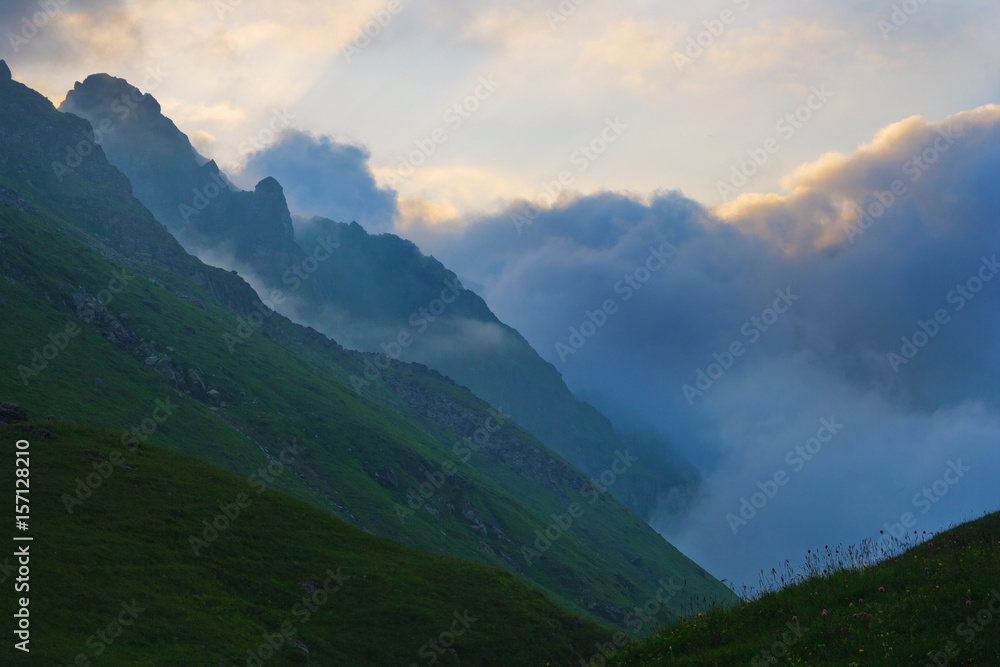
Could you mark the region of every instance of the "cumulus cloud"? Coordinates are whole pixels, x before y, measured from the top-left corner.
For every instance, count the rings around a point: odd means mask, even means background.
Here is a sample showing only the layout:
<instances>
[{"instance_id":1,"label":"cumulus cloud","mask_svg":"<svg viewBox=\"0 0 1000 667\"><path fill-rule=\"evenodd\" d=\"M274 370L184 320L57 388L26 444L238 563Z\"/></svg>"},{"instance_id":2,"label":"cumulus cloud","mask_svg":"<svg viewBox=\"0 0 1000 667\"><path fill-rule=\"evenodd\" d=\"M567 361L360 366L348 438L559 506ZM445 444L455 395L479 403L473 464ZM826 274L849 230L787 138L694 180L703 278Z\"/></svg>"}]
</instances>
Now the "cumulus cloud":
<instances>
[{"instance_id":1,"label":"cumulus cloud","mask_svg":"<svg viewBox=\"0 0 1000 667\"><path fill-rule=\"evenodd\" d=\"M398 213L395 191L379 188L368 166L370 155L366 148L338 142L328 137L312 135L298 130L288 130L278 141L249 157L245 169L236 179L241 182L254 183L270 175L285 185L285 194L291 209L298 214L311 216L316 215L343 222L358 222L370 230L383 231L390 229Z\"/></svg>"},{"instance_id":2,"label":"cumulus cloud","mask_svg":"<svg viewBox=\"0 0 1000 667\"><path fill-rule=\"evenodd\" d=\"M997 465L1000 353L994 336L1000 322L1000 276L995 261L1000 255L1000 107L987 106L936 122L914 117L893 125L850 155L827 155L795 171L786 182L789 194L742 198L718 212L676 193L657 193L647 201L613 192L579 198L542 211L520 203L506 212L451 231L412 226L409 234L460 274L483 284L485 297L499 317L516 328L564 374L570 387L622 423L651 423L700 465L706 477L705 491L685 518L666 511L654 523L720 577L754 583L756 570L801 557L808 547L871 537L906 511L919 515L920 530L931 530L992 506L986 472ZM725 517L781 469L792 478L756 517L734 535ZM958 458L974 469L925 513L910 501ZM846 425L807 467L794 474L784 456L816 435L823 418ZM655 251L671 253L662 267L650 259ZM534 219L519 229L514 214Z\"/></svg>"}]
</instances>

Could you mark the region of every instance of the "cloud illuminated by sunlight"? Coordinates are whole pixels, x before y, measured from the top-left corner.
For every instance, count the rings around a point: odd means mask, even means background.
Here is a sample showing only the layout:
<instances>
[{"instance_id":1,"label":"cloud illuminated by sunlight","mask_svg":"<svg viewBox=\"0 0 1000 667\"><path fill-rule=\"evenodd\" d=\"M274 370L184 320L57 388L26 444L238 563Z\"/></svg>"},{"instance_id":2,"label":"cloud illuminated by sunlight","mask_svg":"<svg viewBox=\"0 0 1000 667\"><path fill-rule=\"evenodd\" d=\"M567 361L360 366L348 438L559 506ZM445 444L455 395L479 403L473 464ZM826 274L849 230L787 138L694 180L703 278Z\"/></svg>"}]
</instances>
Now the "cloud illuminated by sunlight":
<instances>
[{"instance_id":1,"label":"cloud illuminated by sunlight","mask_svg":"<svg viewBox=\"0 0 1000 667\"><path fill-rule=\"evenodd\" d=\"M603 36L586 44L581 54L580 64L584 67L604 66L610 67L618 72L621 84L635 88L644 88L649 82L649 78L659 69L672 66L672 55L675 50L674 35L664 35L666 31L655 23L648 21L640 22L633 19L627 19L610 28Z\"/></svg>"}]
</instances>

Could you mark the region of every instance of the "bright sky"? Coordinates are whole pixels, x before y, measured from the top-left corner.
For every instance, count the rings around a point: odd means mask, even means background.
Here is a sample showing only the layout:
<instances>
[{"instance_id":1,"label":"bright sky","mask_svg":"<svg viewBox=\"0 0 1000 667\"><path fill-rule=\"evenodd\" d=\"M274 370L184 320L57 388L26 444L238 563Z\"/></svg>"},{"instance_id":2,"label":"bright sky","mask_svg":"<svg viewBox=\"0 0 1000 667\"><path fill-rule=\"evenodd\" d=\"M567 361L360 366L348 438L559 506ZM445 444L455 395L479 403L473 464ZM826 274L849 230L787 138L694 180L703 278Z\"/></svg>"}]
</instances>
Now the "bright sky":
<instances>
[{"instance_id":1,"label":"bright sky","mask_svg":"<svg viewBox=\"0 0 1000 667\"><path fill-rule=\"evenodd\" d=\"M524 198L545 201L545 186L568 174L566 189L587 193L608 189L646 196L658 190L679 190L711 207L723 202L718 182L730 180L732 169L769 145L767 160L740 192L781 192L782 177L829 151L851 152L886 125L916 114L935 120L997 100L1000 6L990 0L901 2L896 16L890 1L719 0L695 3L657 3L641 0L592 0L418 3L407 0L289 1L268 4L257 0L49 0L62 11L42 22L41 3L18 0L3 8L3 53L18 79L60 102L73 83L96 71L121 76L152 93L201 151L234 170L243 144L266 128L276 112L291 112L294 127L369 147L379 183L396 183L404 212L416 210L440 220L496 209L503 199ZM421 164L408 178L392 179L415 162ZM24 19L42 25L33 37Z\"/></svg>"}]
</instances>

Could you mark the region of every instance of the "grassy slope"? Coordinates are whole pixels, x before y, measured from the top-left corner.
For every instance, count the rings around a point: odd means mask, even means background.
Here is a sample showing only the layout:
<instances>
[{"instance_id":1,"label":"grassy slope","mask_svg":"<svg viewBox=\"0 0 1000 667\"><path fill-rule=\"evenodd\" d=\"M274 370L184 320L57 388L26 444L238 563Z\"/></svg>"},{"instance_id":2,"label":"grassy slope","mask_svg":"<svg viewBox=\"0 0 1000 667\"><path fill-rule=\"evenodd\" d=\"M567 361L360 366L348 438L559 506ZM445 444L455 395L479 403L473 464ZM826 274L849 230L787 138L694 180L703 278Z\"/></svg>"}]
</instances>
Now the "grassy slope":
<instances>
[{"instance_id":1,"label":"grassy slope","mask_svg":"<svg viewBox=\"0 0 1000 667\"><path fill-rule=\"evenodd\" d=\"M429 664L418 654L423 644L448 629L456 611L479 619L454 644L463 665L544 665L551 661L568 662L611 634L608 630L576 619L506 573L449 557L426 553L360 531L311 506L270 490L259 494L245 480L196 460L148 445L110 475L89 501L68 514L61 500L87 468L103 463L121 446L116 433L72 425L41 422L34 426L52 432L54 440L10 426L0 427L5 474L0 475L0 496L13 497L13 443L23 437L31 442L31 611L33 622L30 660L14 651L8 639L0 647L2 664L69 664L82 652L97 665L245 665L248 651L289 621L310 653L285 645L268 665L390 665ZM251 502L198 558L189 545L189 536L220 513L219 505L232 503L244 492ZM114 619L125 600L146 610L99 659L87 639ZM306 620L292 612L307 592L300 582L325 582L327 569L351 578ZM13 594L0 595L0 615L9 620L14 612ZM12 506L3 504L4 525L13 525ZM435 664L458 664L449 653Z\"/></svg>"},{"instance_id":2,"label":"grassy slope","mask_svg":"<svg viewBox=\"0 0 1000 667\"><path fill-rule=\"evenodd\" d=\"M443 430L438 439L335 381L351 371L350 360L329 343L281 344L304 335L301 328L276 320L231 354L225 349L221 333L235 330L236 316L206 294L191 290L205 305L205 311L146 279L137 279L112 304L114 312L127 312L136 335L173 345L173 359L215 370L209 379L233 402L215 412L197 400L177 397L165 378L108 344L89 326L26 388L20 381L16 367L27 362L49 333L63 330L73 314L59 306L60 283L89 284L88 292L95 293L118 266L63 240L48 237L29 216L0 209L0 223L10 236L3 252L12 266L36 268L31 286L0 281L0 297L6 302L0 332L7 355L0 363L0 394L38 414L50 414L122 431L150 417L157 400L169 397L181 407L150 439L246 477L269 462L255 442L262 443L273 457L294 440L307 446L298 474L279 477L276 486L378 534L388 535L413 546L504 567L502 560L483 551L478 538L459 517L418 512L401 525L393 507L407 502L406 491L426 481L418 470L439 471L445 461L453 460ZM606 601L625 609L640 605L656 591L659 579L687 580L689 596L719 596L719 585L617 502L607 497L521 576L539 584L554 598L582 613L592 613L589 601ZM549 513L564 513L570 501L561 493L480 458L475 458L433 498L440 507L467 501L483 518L493 517L513 543L509 554L520 562L520 545L535 543L534 531L550 525ZM388 467L398 472L400 487L391 490L378 485L367 472ZM472 400L468 392L450 385L444 388L466 402ZM53 294L54 305L41 304L37 294ZM38 246L17 242L38 233ZM108 389L95 387L92 378L100 378ZM565 495L582 500L575 488ZM195 328L197 335L185 334L184 326ZM505 428L520 431L512 422Z\"/></svg>"},{"instance_id":3,"label":"grassy slope","mask_svg":"<svg viewBox=\"0 0 1000 667\"><path fill-rule=\"evenodd\" d=\"M734 608L717 610L676 624L633 646L608 663L617 667L652 665L735 665L758 664L895 666L900 665L971 665L984 667L1000 664L1000 513L993 513L925 539L896 556L864 568L872 545L844 554L827 549L810 563L811 576L791 575L801 581ZM792 618L797 617L801 639L790 633ZM825 566L832 574L821 574ZM862 562L862 568L848 567Z\"/></svg>"},{"instance_id":4,"label":"grassy slope","mask_svg":"<svg viewBox=\"0 0 1000 667\"><path fill-rule=\"evenodd\" d=\"M278 478L276 486L373 532L426 549L503 567L502 559L487 552L461 517L420 512L402 526L393 505L406 502L406 490L423 482L421 470L437 470L449 457L446 432L434 435L350 390L345 383L352 373L362 373L360 363L320 335L275 316L233 353L226 350L222 336L236 331L237 315L187 276L197 272L202 284L219 282L218 273L184 254L138 203L122 194L113 169L95 155L62 184L57 184L37 142L20 140L0 166L0 181L17 189L40 213L27 215L0 205L0 227L8 237L0 243L5 280L0 280L0 339L5 353L0 361L0 394L38 414L52 414L120 431L150 417L156 400L172 396L181 408L153 435L153 441L245 476L268 464L262 446L273 456L292 440L310 444L295 472ZM689 582L688 594L726 597L724 589L609 497L597 505L530 570L517 575L545 589L552 598L584 614L599 600L625 609L644 603L671 574ZM201 366L229 404L215 412L192 398L177 398L165 378L107 342L90 326L26 388L15 368L30 361L31 350L43 346L49 333L63 330L74 314L65 305L66 295L82 286L92 295L107 285L113 271L129 264L146 276L134 280L110 306L112 313L127 312L136 335L173 347L174 362ZM534 542L534 531L548 525L550 512L563 512L576 488L552 490L477 458L434 497L439 506L467 502L488 522L500 523L511 541L510 552L517 559L520 545ZM485 414L485 404L441 379L427 382ZM378 486L368 471L390 465L399 475L399 489ZM52 125L83 123L38 104L31 117L47 118ZM141 252L152 253L154 264L134 262ZM126 247L110 239L117 228ZM81 231L107 240L103 247ZM91 380L100 377L108 389L99 389Z\"/></svg>"},{"instance_id":5,"label":"grassy slope","mask_svg":"<svg viewBox=\"0 0 1000 667\"><path fill-rule=\"evenodd\" d=\"M282 219L289 214L281 200L258 193L223 193L189 223L177 206L191 203L193 188L203 188L210 176L198 162L187 139L150 96L108 134L103 144L110 160L131 178L138 197L170 229L183 236L196 227L210 239L209 246L224 245L256 272L265 285L285 289L281 276L316 246L316 240L331 233L343 243L297 293L304 313L313 309L311 321L323 323L323 332L359 348L379 352L383 336L394 337L398 331L410 330L407 317L439 296L442 284L455 276L436 260L422 255L415 245L391 234L370 236L359 226L322 221L296 227L300 248L280 234ZM599 411L573 397L555 366L545 362L519 333L504 326L505 344L473 351L455 341L465 335L467 320L500 325L486 303L472 292L464 291L432 328L403 353L404 360L428 363L507 413L586 473L599 474L616 450L629 446ZM645 449L643 470L636 470L609 490L643 518L655 508L658 491L689 480L694 468L670 463L663 453L665 442ZM62 107L97 124L108 118L117 119L114 102L133 89L126 81L96 74L70 91ZM320 315L327 305L351 314L351 322L343 327Z\"/></svg>"}]
</instances>

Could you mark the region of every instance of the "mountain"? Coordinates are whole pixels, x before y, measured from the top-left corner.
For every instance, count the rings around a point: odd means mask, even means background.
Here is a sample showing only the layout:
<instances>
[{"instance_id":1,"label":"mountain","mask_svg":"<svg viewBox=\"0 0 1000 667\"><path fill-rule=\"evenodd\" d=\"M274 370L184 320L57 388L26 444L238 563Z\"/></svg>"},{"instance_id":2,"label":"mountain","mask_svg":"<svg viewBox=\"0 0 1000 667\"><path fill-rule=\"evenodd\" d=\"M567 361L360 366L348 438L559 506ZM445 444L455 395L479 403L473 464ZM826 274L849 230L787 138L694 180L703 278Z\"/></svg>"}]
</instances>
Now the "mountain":
<instances>
[{"instance_id":1,"label":"mountain","mask_svg":"<svg viewBox=\"0 0 1000 667\"><path fill-rule=\"evenodd\" d=\"M144 443L130 454L127 464L114 458L122 450L119 433L42 421L0 426L2 442L26 441L32 479L39 487L30 494L30 580L30 620L29 653L32 664L82 664L137 665L407 665L415 663L448 665L567 664L613 640L614 631L574 617L507 573L450 557L430 554L361 531L316 508L189 457ZM79 485L82 469L103 479L91 498L68 513L60 496ZM13 639L0 648L2 664L21 664ZM7 594L0 604L6 619L19 611L15 596ZM14 497L14 476L4 475L0 487L6 497ZM105 629L118 618L127 624L120 636ZM3 509L7 525L14 525L13 505ZM0 562L5 570L16 559L7 555Z\"/></svg>"},{"instance_id":2,"label":"mountain","mask_svg":"<svg viewBox=\"0 0 1000 667\"><path fill-rule=\"evenodd\" d=\"M132 194L130 181L108 162L87 120L57 111L45 98L11 79L0 79L0 341L0 395L37 414L118 431L123 455L131 442L159 444L291 495L364 530L424 550L500 568L572 612L601 623L629 628L637 610L667 583L679 589L662 611L664 621L682 613L693 598L730 602L733 593L675 549L593 481L469 391L427 367L396 361L384 365L374 355L346 350L328 337L277 314L236 273L208 266L189 254ZM378 362L382 380L357 393L350 380ZM628 477L635 463L623 452L619 461L608 461L608 475ZM86 501L86 488L65 490L67 511ZM94 469L81 464L77 475L90 481ZM266 208L251 192L247 210Z\"/></svg>"},{"instance_id":3,"label":"mountain","mask_svg":"<svg viewBox=\"0 0 1000 667\"><path fill-rule=\"evenodd\" d=\"M409 242L391 234L370 235L358 225L320 219L292 221L280 185L272 178L263 179L251 193L238 190L214 163L197 154L187 137L163 114L157 101L123 80L102 74L90 76L71 90L59 109L89 120L95 127L110 126L101 143L109 159L131 179L136 195L189 251L212 263L235 269L263 291L276 294L270 305L295 320L308 323L347 347L426 364L465 386L528 429L544 443L589 475L597 476L627 447L642 458L642 467L610 488L611 493L642 517L647 517L663 496L687 497L698 483L696 469L670 454L668 444L658 439L623 438L596 408L575 399L555 367L544 361L517 331L498 320L478 294L464 288L453 272ZM353 383L359 391L380 378L379 368L369 364Z\"/></svg>"}]
</instances>

